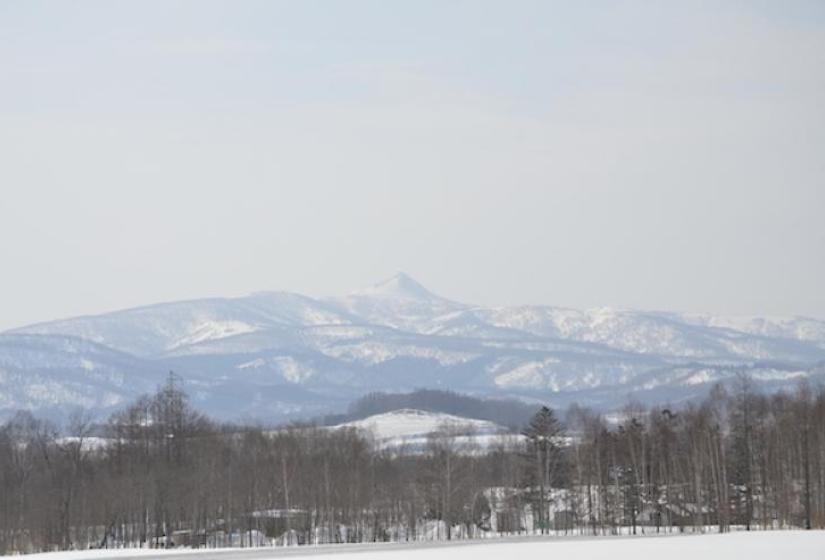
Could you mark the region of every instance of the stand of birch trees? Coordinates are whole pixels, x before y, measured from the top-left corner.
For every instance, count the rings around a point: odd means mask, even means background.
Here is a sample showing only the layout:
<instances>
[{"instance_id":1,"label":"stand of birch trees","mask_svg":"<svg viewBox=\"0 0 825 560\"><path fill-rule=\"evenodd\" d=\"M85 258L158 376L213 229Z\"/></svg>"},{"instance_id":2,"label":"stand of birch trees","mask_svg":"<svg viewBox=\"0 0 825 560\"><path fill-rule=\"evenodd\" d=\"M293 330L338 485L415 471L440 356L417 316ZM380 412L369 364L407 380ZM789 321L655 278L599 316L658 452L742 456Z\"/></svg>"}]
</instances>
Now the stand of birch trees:
<instances>
[{"instance_id":1,"label":"stand of birch trees","mask_svg":"<svg viewBox=\"0 0 825 560\"><path fill-rule=\"evenodd\" d=\"M714 531L825 527L825 390L801 384L791 392L766 395L756 392L747 377L727 389L717 386L706 400L676 409L629 405L612 423L596 412L573 406L562 421L551 409L542 406L521 434L478 443L458 426L447 426L431 435L424 449L382 448L366 432L297 425L269 431L260 427L219 425L194 410L174 380L94 428L84 415L75 415L63 430L22 411L0 426L0 554L95 547L248 546L349 542L475 538L505 533L604 534L670 531Z\"/></svg>"}]
</instances>

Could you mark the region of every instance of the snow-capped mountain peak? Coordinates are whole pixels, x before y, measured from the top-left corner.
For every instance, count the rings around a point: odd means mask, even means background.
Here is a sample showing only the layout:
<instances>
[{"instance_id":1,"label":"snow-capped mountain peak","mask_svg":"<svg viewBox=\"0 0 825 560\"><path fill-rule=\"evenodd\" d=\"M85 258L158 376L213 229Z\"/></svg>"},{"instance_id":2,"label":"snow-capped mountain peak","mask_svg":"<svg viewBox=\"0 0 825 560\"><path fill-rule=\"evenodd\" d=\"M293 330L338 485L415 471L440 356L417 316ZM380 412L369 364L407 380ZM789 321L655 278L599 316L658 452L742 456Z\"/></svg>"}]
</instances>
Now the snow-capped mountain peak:
<instances>
[{"instance_id":1,"label":"snow-capped mountain peak","mask_svg":"<svg viewBox=\"0 0 825 560\"><path fill-rule=\"evenodd\" d=\"M398 272L397 274L368 288L353 293L352 296L366 296L392 298L399 298L415 300L424 300L443 299L426 289L423 285L407 274L403 272Z\"/></svg>"},{"instance_id":2,"label":"snow-capped mountain peak","mask_svg":"<svg viewBox=\"0 0 825 560\"><path fill-rule=\"evenodd\" d=\"M405 273L399 273L394 276L371 287L340 298L333 298L328 300L344 312L360 317L370 323L419 333L430 332L436 327L436 321L440 317L468 307L462 304L443 298L431 292L418 282Z\"/></svg>"}]
</instances>

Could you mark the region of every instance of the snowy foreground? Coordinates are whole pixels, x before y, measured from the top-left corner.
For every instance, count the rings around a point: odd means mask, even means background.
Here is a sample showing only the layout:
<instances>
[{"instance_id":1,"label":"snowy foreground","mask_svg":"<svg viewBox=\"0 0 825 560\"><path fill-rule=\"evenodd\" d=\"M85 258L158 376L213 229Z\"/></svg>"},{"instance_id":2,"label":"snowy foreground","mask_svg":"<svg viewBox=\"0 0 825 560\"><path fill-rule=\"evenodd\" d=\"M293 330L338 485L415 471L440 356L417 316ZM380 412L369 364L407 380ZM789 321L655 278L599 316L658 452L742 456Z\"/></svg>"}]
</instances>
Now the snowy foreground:
<instances>
[{"instance_id":1,"label":"snowy foreground","mask_svg":"<svg viewBox=\"0 0 825 560\"><path fill-rule=\"evenodd\" d=\"M578 560L618 560L648 558L665 558L669 560L724 560L744 557L750 560L822 560L825 556L825 531L771 531L767 532L743 532L723 534L628 537L597 537L498 539L494 541L455 541L447 543L329 545L316 547L198 550L161 550L139 549L74 551L30 555L30 560L92 560L137 558L145 560L155 557L171 560L177 556L190 560L260 560L289 556L298 556L321 559L333 555L345 554L349 560L467 560L492 559L545 560L549 558L570 558Z\"/></svg>"}]
</instances>

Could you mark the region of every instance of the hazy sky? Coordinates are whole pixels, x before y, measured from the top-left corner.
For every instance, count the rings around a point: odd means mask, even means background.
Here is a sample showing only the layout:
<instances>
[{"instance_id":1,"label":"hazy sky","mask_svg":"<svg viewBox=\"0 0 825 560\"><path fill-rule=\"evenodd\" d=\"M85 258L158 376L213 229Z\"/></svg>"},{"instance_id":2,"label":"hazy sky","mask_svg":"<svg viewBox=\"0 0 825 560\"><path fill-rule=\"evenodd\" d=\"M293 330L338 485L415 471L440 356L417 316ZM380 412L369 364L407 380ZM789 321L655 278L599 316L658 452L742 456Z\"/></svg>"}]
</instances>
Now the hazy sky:
<instances>
[{"instance_id":1,"label":"hazy sky","mask_svg":"<svg viewBox=\"0 0 825 560\"><path fill-rule=\"evenodd\" d=\"M0 0L0 329L47 319L176 299L280 289L325 296L348 292L404 270L441 295L484 304L543 303L575 307L614 306L744 314L801 314L825 318L825 2L463 2L437 1L243 2L41 2Z\"/></svg>"}]
</instances>

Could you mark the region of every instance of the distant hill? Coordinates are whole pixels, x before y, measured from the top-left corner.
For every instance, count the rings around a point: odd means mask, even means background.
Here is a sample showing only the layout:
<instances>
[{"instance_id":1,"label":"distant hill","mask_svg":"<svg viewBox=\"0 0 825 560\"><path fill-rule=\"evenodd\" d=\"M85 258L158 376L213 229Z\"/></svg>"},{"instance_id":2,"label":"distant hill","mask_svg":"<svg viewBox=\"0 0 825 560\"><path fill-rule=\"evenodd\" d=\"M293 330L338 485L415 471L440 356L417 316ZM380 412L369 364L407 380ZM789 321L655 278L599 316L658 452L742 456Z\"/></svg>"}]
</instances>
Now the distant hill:
<instances>
[{"instance_id":1,"label":"distant hill","mask_svg":"<svg viewBox=\"0 0 825 560\"><path fill-rule=\"evenodd\" d=\"M514 399L478 398L450 391L427 389L420 389L409 393L372 392L366 395L351 404L345 414L329 416L325 423L337 423L358 420L383 413L404 409L412 409L437 413L442 413L459 417L487 421L514 429L521 429L538 409L538 405Z\"/></svg>"}]
</instances>

